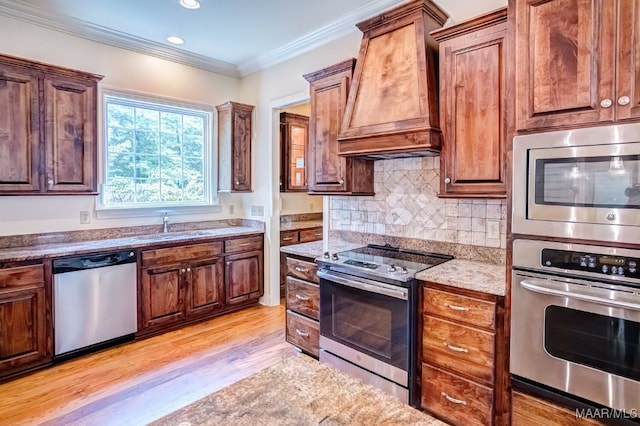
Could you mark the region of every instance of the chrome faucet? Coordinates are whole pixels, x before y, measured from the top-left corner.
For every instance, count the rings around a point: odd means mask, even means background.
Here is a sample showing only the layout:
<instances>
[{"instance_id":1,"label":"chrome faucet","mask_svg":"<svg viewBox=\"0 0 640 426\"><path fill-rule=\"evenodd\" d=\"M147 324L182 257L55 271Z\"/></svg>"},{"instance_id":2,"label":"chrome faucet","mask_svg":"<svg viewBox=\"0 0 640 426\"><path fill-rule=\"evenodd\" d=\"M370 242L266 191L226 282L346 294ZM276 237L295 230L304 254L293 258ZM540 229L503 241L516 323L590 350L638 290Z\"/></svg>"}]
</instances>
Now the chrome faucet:
<instances>
[{"instance_id":1,"label":"chrome faucet","mask_svg":"<svg viewBox=\"0 0 640 426\"><path fill-rule=\"evenodd\" d=\"M163 233L167 233L170 231L168 230L169 220L168 213L166 212L164 212L163 221Z\"/></svg>"}]
</instances>

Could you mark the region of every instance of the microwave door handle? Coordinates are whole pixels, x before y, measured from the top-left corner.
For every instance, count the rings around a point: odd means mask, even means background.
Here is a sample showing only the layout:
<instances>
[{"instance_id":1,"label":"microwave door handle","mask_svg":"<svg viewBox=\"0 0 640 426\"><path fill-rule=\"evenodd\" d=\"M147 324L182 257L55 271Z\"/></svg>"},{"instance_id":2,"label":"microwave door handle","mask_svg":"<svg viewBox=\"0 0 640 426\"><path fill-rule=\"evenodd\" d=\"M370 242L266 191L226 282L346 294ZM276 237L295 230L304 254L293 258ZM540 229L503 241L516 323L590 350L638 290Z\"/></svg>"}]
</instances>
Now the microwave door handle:
<instances>
[{"instance_id":1,"label":"microwave door handle","mask_svg":"<svg viewBox=\"0 0 640 426\"><path fill-rule=\"evenodd\" d=\"M600 297L596 296L571 292L550 288L545 286L544 283L538 281L522 280L519 285L526 289L538 293L569 298L589 302L600 304L612 307L616 307L636 310L640 311L640 305L638 304L615 300Z\"/></svg>"},{"instance_id":2,"label":"microwave door handle","mask_svg":"<svg viewBox=\"0 0 640 426\"><path fill-rule=\"evenodd\" d=\"M338 276L329 272L322 271L318 271L317 274L320 278L328 281L332 281L339 284L366 291L388 296L399 299L408 300L408 291L404 289L395 289L384 287L370 280L362 280L367 282L356 281Z\"/></svg>"}]
</instances>

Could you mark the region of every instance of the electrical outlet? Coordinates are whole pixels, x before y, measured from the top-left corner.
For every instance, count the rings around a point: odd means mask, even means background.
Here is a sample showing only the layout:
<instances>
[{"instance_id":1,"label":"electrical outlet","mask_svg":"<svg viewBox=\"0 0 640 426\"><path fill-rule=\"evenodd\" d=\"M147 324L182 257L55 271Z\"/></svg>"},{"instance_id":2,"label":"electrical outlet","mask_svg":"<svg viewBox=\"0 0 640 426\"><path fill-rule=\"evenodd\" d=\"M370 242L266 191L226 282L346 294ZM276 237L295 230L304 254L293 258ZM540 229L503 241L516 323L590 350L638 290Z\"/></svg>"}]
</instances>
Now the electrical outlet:
<instances>
[{"instance_id":1,"label":"electrical outlet","mask_svg":"<svg viewBox=\"0 0 640 426\"><path fill-rule=\"evenodd\" d=\"M487 238L490 239L499 239L500 237L499 231L500 227L500 222L497 220L487 220L486 223Z\"/></svg>"},{"instance_id":2,"label":"electrical outlet","mask_svg":"<svg viewBox=\"0 0 640 426\"><path fill-rule=\"evenodd\" d=\"M229 215L230 214L234 214L235 210L235 205L232 204L228 206Z\"/></svg>"},{"instance_id":3,"label":"electrical outlet","mask_svg":"<svg viewBox=\"0 0 640 426\"><path fill-rule=\"evenodd\" d=\"M264 216L264 206L251 206L251 215L254 216Z\"/></svg>"},{"instance_id":4,"label":"electrical outlet","mask_svg":"<svg viewBox=\"0 0 640 426\"><path fill-rule=\"evenodd\" d=\"M89 224L90 222L90 212L88 211L80 211L80 223L83 224Z\"/></svg>"}]
</instances>

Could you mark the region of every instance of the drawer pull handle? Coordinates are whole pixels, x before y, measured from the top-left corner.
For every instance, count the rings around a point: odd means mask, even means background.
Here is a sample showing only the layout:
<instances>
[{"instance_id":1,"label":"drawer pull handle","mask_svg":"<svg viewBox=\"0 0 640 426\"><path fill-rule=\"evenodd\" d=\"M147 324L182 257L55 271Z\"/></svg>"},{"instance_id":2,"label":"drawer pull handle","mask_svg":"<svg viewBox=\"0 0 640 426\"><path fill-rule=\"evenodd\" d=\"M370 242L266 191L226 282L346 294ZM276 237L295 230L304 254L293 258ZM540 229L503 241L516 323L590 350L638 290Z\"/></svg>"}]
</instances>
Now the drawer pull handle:
<instances>
[{"instance_id":1,"label":"drawer pull handle","mask_svg":"<svg viewBox=\"0 0 640 426\"><path fill-rule=\"evenodd\" d=\"M448 343L444 343L449 349L456 352L460 352L467 353L469 352L468 349L455 346L451 345Z\"/></svg>"},{"instance_id":2,"label":"drawer pull handle","mask_svg":"<svg viewBox=\"0 0 640 426\"><path fill-rule=\"evenodd\" d=\"M448 401L455 404L463 405L467 405L467 402L463 400L457 399L450 396L444 392L441 392L441 396L442 396Z\"/></svg>"},{"instance_id":3,"label":"drawer pull handle","mask_svg":"<svg viewBox=\"0 0 640 426\"><path fill-rule=\"evenodd\" d=\"M283 241L289 241L293 239L293 237L285 237L284 236Z\"/></svg>"},{"instance_id":4,"label":"drawer pull handle","mask_svg":"<svg viewBox=\"0 0 640 426\"><path fill-rule=\"evenodd\" d=\"M298 266L295 266L294 269L298 272L305 272L303 273L309 272L309 269L305 268L302 268Z\"/></svg>"},{"instance_id":5,"label":"drawer pull handle","mask_svg":"<svg viewBox=\"0 0 640 426\"><path fill-rule=\"evenodd\" d=\"M242 243L238 245L241 247L243 247L251 245L251 243Z\"/></svg>"},{"instance_id":6,"label":"drawer pull handle","mask_svg":"<svg viewBox=\"0 0 640 426\"><path fill-rule=\"evenodd\" d=\"M308 337L309 335L309 333L304 332L298 329L295 330L297 334L303 337Z\"/></svg>"},{"instance_id":7,"label":"drawer pull handle","mask_svg":"<svg viewBox=\"0 0 640 426\"><path fill-rule=\"evenodd\" d=\"M467 311L470 309L467 307L459 306L450 304L446 304L448 305L446 306L452 310L459 311Z\"/></svg>"},{"instance_id":8,"label":"drawer pull handle","mask_svg":"<svg viewBox=\"0 0 640 426\"><path fill-rule=\"evenodd\" d=\"M309 299L309 297L298 295L300 294L296 294L296 299L303 301L308 301Z\"/></svg>"}]
</instances>

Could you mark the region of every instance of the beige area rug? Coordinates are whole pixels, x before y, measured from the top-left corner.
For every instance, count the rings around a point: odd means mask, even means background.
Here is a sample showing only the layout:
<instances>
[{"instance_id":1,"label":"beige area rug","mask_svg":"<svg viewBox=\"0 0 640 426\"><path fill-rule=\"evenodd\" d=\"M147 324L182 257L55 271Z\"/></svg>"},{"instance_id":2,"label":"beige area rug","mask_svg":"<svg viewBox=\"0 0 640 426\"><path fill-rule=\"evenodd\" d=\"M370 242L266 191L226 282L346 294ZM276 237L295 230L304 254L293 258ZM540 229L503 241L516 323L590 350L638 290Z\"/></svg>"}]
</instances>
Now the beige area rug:
<instances>
[{"instance_id":1,"label":"beige area rug","mask_svg":"<svg viewBox=\"0 0 640 426\"><path fill-rule=\"evenodd\" d=\"M445 424L417 410L374 388L369 386L307 356L301 354L285 359L277 364L227 387L152 423L153 426L238 425L264 426L269 425L409 425L440 426Z\"/></svg>"}]
</instances>

